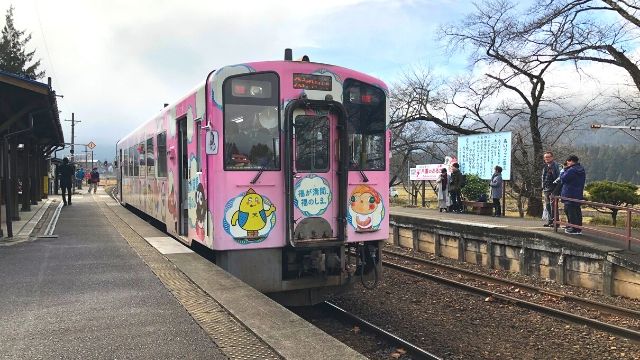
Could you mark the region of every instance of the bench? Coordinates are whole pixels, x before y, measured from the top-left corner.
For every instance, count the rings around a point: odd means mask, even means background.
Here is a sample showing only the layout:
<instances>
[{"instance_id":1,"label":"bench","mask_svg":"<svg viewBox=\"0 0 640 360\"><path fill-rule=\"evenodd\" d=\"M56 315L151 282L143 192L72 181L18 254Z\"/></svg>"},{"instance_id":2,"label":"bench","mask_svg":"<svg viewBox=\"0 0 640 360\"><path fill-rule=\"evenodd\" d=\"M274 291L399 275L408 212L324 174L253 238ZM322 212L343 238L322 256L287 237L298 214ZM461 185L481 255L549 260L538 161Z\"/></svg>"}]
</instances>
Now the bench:
<instances>
[{"instance_id":1,"label":"bench","mask_svg":"<svg viewBox=\"0 0 640 360\"><path fill-rule=\"evenodd\" d=\"M489 202L469 201L464 200L463 203L466 212L472 213L480 215L493 215L493 203Z\"/></svg>"}]
</instances>

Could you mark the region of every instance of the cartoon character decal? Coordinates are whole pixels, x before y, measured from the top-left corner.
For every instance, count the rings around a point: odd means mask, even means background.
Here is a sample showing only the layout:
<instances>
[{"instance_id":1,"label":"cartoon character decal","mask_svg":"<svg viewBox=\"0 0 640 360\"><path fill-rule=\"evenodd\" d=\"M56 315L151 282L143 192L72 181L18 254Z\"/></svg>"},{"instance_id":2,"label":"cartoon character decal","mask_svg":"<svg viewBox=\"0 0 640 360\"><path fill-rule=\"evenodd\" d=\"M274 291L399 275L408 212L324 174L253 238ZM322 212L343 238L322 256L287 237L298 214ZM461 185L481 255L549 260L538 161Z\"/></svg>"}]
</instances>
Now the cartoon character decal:
<instances>
[{"instance_id":1,"label":"cartoon character decal","mask_svg":"<svg viewBox=\"0 0 640 360\"><path fill-rule=\"evenodd\" d=\"M251 188L228 201L225 207L225 215L223 221L223 226L226 232L241 244L255 243L263 241L276 224L276 208L267 197L260 195Z\"/></svg>"},{"instance_id":2,"label":"cartoon character decal","mask_svg":"<svg viewBox=\"0 0 640 360\"><path fill-rule=\"evenodd\" d=\"M358 232L365 232L378 230L385 214L384 207L380 194L373 188L367 185L358 185L353 190L350 197L350 204L349 208L348 221L354 228Z\"/></svg>"},{"instance_id":3,"label":"cartoon character decal","mask_svg":"<svg viewBox=\"0 0 640 360\"><path fill-rule=\"evenodd\" d=\"M160 190L160 215L163 222L166 221L166 210L167 198L166 185L166 181L161 181Z\"/></svg>"},{"instance_id":4,"label":"cartoon character decal","mask_svg":"<svg viewBox=\"0 0 640 360\"><path fill-rule=\"evenodd\" d=\"M172 218L172 222L177 223L178 215L177 199L177 195L175 189L174 174L170 170L168 178L169 184L168 183L169 190L168 201L167 206L168 204L168 211ZM177 233L177 228L175 230Z\"/></svg>"},{"instance_id":5,"label":"cartoon character decal","mask_svg":"<svg viewBox=\"0 0 640 360\"><path fill-rule=\"evenodd\" d=\"M205 218L207 211L207 207L204 190L202 183L199 183L196 192L195 200L196 204L196 223L195 227L196 231L196 235L199 239L203 240L205 236L204 226L205 222Z\"/></svg>"}]
</instances>

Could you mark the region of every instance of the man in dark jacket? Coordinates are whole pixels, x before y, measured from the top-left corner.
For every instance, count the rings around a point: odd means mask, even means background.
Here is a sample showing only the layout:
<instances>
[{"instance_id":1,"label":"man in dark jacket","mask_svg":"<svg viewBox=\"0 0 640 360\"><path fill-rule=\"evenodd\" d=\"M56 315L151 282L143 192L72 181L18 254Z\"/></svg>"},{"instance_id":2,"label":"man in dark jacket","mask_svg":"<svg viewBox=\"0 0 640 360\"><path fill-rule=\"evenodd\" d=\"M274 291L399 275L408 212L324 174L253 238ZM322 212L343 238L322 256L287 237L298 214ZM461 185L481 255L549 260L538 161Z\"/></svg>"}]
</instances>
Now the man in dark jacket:
<instances>
[{"instance_id":1,"label":"man in dark jacket","mask_svg":"<svg viewBox=\"0 0 640 360\"><path fill-rule=\"evenodd\" d=\"M452 171L450 177L449 189L451 204L451 212L462 212L463 209L461 196L462 178L462 174L459 168L459 163L452 163Z\"/></svg>"},{"instance_id":2,"label":"man in dark jacket","mask_svg":"<svg viewBox=\"0 0 640 360\"><path fill-rule=\"evenodd\" d=\"M548 217L548 221L543 225L546 227L552 226L553 222L554 216L552 209L550 197L553 193L553 191L556 186L554 182L559 177L560 173L560 169L559 164L554 161L554 157L552 152L548 151L543 154L544 164L542 171L542 186L545 205L547 211Z\"/></svg>"},{"instance_id":3,"label":"man in dark jacket","mask_svg":"<svg viewBox=\"0 0 640 360\"><path fill-rule=\"evenodd\" d=\"M65 157L63 160L63 164L58 166L57 171L57 175L60 182L60 186L62 189L62 197L64 205L72 205L71 201L72 189L71 191L74 175L74 171L73 166L69 163L69 159Z\"/></svg>"},{"instance_id":4,"label":"man in dark jacket","mask_svg":"<svg viewBox=\"0 0 640 360\"><path fill-rule=\"evenodd\" d=\"M95 195L97 188L98 184L100 180L99 175L98 168L94 167L90 173L89 182L89 188L88 193L90 193L93 187L93 192Z\"/></svg>"},{"instance_id":5,"label":"man in dark jacket","mask_svg":"<svg viewBox=\"0 0 640 360\"><path fill-rule=\"evenodd\" d=\"M582 200L586 177L585 169L582 167L577 156L576 155L572 155L567 158L567 167L561 176L562 190L560 196L579 200ZM582 221L581 204L567 200L562 200L569 223L578 226L582 227ZM578 235L582 233L580 228L576 227L567 227L564 233Z\"/></svg>"}]
</instances>

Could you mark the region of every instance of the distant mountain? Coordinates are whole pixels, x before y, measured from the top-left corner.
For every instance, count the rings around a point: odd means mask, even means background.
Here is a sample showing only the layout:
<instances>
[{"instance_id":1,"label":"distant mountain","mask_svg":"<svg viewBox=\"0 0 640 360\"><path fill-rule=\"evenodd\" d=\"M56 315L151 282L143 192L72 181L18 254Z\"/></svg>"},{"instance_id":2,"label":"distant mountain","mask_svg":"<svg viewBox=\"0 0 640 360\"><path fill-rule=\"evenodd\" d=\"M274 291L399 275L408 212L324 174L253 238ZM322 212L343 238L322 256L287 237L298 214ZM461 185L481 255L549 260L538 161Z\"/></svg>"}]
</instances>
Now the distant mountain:
<instances>
[{"instance_id":1,"label":"distant mountain","mask_svg":"<svg viewBox=\"0 0 640 360\"><path fill-rule=\"evenodd\" d=\"M582 145L577 148L577 155L579 156L581 164L585 167L587 174L587 182L602 180L609 180L619 182L627 181L636 184L640 184L640 142L634 140L634 144L620 144L620 134L615 139L611 139L609 143L617 145Z\"/></svg>"}]
</instances>

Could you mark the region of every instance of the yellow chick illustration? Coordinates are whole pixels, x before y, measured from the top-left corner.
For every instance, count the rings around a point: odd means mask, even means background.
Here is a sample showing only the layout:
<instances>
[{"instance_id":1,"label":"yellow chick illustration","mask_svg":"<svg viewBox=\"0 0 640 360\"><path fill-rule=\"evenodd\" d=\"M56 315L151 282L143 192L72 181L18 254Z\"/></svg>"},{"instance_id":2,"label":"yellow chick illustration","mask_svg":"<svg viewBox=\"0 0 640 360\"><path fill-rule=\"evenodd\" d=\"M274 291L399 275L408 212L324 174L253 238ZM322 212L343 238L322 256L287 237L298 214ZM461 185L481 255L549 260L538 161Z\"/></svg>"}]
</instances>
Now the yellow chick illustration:
<instances>
[{"instance_id":1,"label":"yellow chick illustration","mask_svg":"<svg viewBox=\"0 0 640 360\"><path fill-rule=\"evenodd\" d=\"M240 204L239 209L233 213L231 220L231 225L234 226L238 225L247 232L247 238L259 238L259 230L263 229L266 226L268 217L276 210L275 206L271 204L268 209L264 210L264 202L262 196L257 194L251 187L242 198Z\"/></svg>"}]
</instances>

